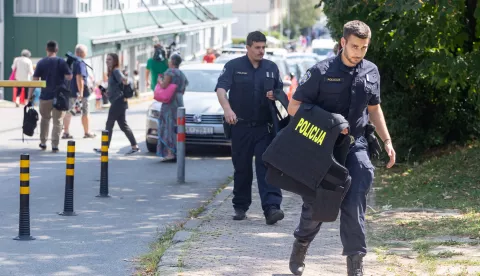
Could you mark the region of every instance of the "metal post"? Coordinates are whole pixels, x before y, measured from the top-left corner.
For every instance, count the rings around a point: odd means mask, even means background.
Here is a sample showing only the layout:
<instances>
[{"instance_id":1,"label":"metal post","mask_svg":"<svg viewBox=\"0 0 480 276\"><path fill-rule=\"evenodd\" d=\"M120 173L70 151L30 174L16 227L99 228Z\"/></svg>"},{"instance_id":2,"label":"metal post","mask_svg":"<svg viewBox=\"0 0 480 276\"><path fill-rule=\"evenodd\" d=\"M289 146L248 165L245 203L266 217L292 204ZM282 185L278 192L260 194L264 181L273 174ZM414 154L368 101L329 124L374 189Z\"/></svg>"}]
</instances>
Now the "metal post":
<instances>
[{"instance_id":1,"label":"metal post","mask_svg":"<svg viewBox=\"0 0 480 276\"><path fill-rule=\"evenodd\" d=\"M100 194L96 196L99 197L110 197L108 193L109 193L108 188L108 154L109 144L108 146L109 138L109 132L107 131L102 131L101 153L101 167L100 188Z\"/></svg>"},{"instance_id":2,"label":"metal post","mask_svg":"<svg viewBox=\"0 0 480 276\"><path fill-rule=\"evenodd\" d=\"M19 225L19 235L13 240L22 240L20 241L35 240L30 234L30 223L29 200L29 193L30 195L29 186L30 175L29 171L30 163L28 154L22 154L20 160L20 202Z\"/></svg>"},{"instance_id":3,"label":"metal post","mask_svg":"<svg viewBox=\"0 0 480 276\"><path fill-rule=\"evenodd\" d=\"M65 196L64 197L64 208L62 213L59 213L59 215L68 216L76 216L76 213L74 211L74 181L75 147L75 141L68 141L67 151L66 168Z\"/></svg>"},{"instance_id":4,"label":"metal post","mask_svg":"<svg viewBox=\"0 0 480 276\"><path fill-rule=\"evenodd\" d=\"M178 107L177 112L177 183L185 183L185 143L186 139L185 128L185 107Z\"/></svg>"}]
</instances>

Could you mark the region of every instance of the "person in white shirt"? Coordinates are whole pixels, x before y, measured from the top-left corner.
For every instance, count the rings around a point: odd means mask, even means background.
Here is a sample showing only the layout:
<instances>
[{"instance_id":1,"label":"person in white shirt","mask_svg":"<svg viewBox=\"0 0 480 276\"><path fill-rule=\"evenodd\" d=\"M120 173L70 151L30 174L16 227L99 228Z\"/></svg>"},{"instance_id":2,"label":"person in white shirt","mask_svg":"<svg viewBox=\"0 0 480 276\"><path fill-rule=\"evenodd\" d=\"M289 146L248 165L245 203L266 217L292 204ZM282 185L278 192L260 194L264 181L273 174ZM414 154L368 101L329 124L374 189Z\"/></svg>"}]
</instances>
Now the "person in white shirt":
<instances>
[{"instance_id":1,"label":"person in white shirt","mask_svg":"<svg viewBox=\"0 0 480 276\"><path fill-rule=\"evenodd\" d=\"M31 56L31 52L25 48L21 53L21 56L14 59L12 66L12 70L16 70L15 75L15 80L20 81L30 81L34 72L33 70L33 66L32 62L30 58ZM21 94L23 89L23 93L29 92L23 87L16 87L16 93L14 93L13 98L14 102L19 106L18 98Z\"/></svg>"}]
</instances>

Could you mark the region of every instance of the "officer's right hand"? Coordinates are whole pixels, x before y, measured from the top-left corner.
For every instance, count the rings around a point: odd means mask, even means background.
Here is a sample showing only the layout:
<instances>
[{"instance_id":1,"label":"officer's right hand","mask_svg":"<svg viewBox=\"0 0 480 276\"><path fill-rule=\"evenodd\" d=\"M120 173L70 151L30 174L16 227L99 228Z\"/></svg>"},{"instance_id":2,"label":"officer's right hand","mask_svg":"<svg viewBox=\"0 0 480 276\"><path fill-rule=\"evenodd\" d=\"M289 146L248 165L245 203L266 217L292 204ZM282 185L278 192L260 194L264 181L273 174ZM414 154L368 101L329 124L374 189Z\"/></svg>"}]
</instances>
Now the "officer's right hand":
<instances>
[{"instance_id":1,"label":"officer's right hand","mask_svg":"<svg viewBox=\"0 0 480 276\"><path fill-rule=\"evenodd\" d=\"M347 135L348 133L348 128L346 128L342 130L341 134Z\"/></svg>"},{"instance_id":2,"label":"officer's right hand","mask_svg":"<svg viewBox=\"0 0 480 276\"><path fill-rule=\"evenodd\" d=\"M226 109L224 112L224 116L227 123L232 124L236 124L237 120L236 114L234 113L232 109Z\"/></svg>"}]
</instances>

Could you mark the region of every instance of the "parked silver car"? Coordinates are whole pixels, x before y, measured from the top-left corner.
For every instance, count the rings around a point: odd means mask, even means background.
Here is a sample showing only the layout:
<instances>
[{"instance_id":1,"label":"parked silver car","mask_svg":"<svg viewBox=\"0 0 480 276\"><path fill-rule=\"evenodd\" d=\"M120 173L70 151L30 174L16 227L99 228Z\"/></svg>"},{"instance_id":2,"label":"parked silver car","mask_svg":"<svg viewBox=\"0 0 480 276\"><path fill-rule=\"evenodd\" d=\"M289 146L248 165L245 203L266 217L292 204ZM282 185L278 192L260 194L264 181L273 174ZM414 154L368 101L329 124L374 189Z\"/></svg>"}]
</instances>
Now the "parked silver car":
<instances>
[{"instance_id":1,"label":"parked silver car","mask_svg":"<svg viewBox=\"0 0 480 276\"><path fill-rule=\"evenodd\" d=\"M202 63L198 64L190 64L181 66L180 68L187 78L189 82L184 97L184 103L186 111L186 143L192 145L213 145L228 146L232 143L224 137L223 120L223 110L218 101L217 96L214 90L219 76L223 69L224 64L215 64ZM155 152L158 139L158 120L162 103L154 101L149 108L147 115L146 140L147 147L150 152Z\"/></svg>"}]
</instances>

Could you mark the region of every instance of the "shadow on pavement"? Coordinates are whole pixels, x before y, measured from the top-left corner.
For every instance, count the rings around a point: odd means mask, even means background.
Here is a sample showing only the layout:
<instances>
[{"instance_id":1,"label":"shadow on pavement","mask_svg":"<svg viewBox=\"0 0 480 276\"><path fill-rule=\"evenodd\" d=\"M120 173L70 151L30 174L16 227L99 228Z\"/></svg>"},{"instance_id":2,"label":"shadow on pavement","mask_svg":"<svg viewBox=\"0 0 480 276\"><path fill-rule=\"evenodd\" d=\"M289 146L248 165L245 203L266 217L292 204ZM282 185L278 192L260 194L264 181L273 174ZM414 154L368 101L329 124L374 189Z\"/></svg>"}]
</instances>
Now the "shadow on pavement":
<instances>
[{"instance_id":1,"label":"shadow on pavement","mask_svg":"<svg viewBox=\"0 0 480 276\"><path fill-rule=\"evenodd\" d=\"M94 153L80 151L76 153L74 209L78 216L64 217L57 214L63 210L65 182L66 152L55 154L30 148L30 199L31 235L35 237L36 241L22 242L11 240L18 234L19 204L19 158L24 149L2 150L0 158L0 241L0 274L13 275L125 275L126 271L131 271L134 264L132 260L147 251L156 234L163 231L167 225L183 221L188 215L189 210L198 207L209 198L216 189L225 182L232 173L232 165L227 155L214 152L209 155L207 149L203 155L202 150L192 152L205 158L186 158L186 184L177 184L176 163L158 163L155 155L149 154L145 151L139 155L127 156L114 152L109 155L109 188L110 198L98 198L100 173L100 156ZM117 152L127 151L123 148Z\"/></svg>"}]
</instances>

